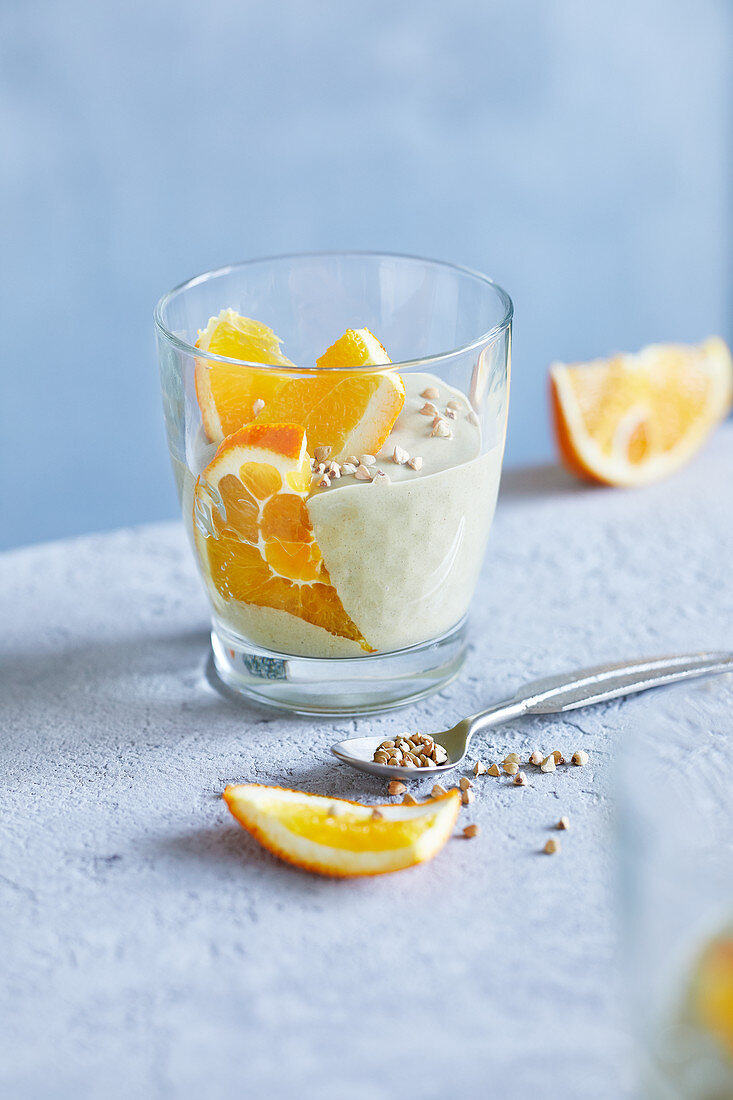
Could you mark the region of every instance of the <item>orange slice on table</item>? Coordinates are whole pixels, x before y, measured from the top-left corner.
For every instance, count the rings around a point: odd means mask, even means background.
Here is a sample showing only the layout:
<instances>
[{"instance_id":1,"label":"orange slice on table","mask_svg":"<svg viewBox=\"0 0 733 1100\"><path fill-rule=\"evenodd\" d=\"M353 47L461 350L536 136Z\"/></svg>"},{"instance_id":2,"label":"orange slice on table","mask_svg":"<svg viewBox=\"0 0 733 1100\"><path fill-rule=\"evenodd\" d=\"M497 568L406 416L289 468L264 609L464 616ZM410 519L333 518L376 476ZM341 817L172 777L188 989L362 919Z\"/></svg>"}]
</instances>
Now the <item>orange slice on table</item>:
<instances>
[{"instance_id":1,"label":"orange slice on table","mask_svg":"<svg viewBox=\"0 0 733 1100\"><path fill-rule=\"evenodd\" d=\"M652 345L635 354L624 354L583 364L554 364L550 369L551 393L557 442L562 460L570 471L588 480L622 486L642 485L669 474L687 461L731 408L733 397L733 365L728 347L718 338L710 338L698 346L674 345Z\"/></svg>"},{"instance_id":2,"label":"orange slice on table","mask_svg":"<svg viewBox=\"0 0 733 1100\"><path fill-rule=\"evenodd\" d=\"M414 805L394 804L373 806L270 786L247 784L226 787L223 797L236 820L265 847L284 860L307 870L338 877L375 875L403 869L433 858L446 843L454 827L461 805L459 793L455 789L438 798Z\"/></svg>"},{"instance_id":3,"label":"orange slice on table","mask_svg":"<svg viewBox=\"0 0 733 1100\"><path fill-rule=\"evenodd\" d=\"M317 362L319 368L329 368L329 372L290 380L284 383L257 416L257 422L294 422L305 425L310 452L319 446L330 446L332 459L365 453L376 455L386 440L404 404L405 390L401 377L393 372L360 372L341 368L386 364L390 361L383 347L368 329L347 331Z\"/></svg>"},{"instance_id":4,"label":"orange slice on table","mask_svg":"<svg viewBox=\"0 0 733 1100\"><path fill-rule=\"evenodd\" d=\"M245 361L240 364L196 359L195 386L205 431L210 441L217 442L255 418L254 402L258 400L269 401L286 377L273 369L252 367L251 363L290 367L295 365L280 352L280 340L267 325L240 315L231 309L226 309L210 319L205 329L199 331L195 346L212 354Z\"/></svg>"},{"instance_id":5,"label":"orange slice on table","mask_svg":"<svg viewBox=\"0 0 733 1100\"><path fill-rule=\"evenodd\" d=\"M294 424L250 424L227 437L197 481L194 494L194 536L203 574L223 599L287 612L334 635L358 642L366 651L370 648L342 605L317 545L305 503L309 489L311 474L304 428Z\"/></svg>"}]
</instances>

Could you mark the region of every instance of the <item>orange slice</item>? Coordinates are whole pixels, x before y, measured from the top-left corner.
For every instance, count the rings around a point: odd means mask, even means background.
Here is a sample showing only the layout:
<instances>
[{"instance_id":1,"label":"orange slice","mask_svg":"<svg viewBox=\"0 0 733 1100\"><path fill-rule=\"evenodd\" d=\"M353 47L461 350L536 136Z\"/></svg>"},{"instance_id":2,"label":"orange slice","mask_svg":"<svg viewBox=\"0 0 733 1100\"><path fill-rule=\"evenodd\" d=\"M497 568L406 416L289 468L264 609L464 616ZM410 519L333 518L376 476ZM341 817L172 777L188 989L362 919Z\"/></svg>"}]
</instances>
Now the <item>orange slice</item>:
<instances>
[{"instance_id":1,"label":"orange slice","mask_svg":"<svg viewBox=\"0 0 733 1100\"><path fill-rule=\"evenodd\" d=\"M433 858L450 837L460 809L460 795L455 789L438 798L414 805L394 804L373 806L270 786L249 784L226 787L223 797L236 820L265 847L282 859L307 870L338 877L374 875L400 870Z\"/></svg>"},{"instance_id":2,"label":"orange slice","mask_svg":"<svg viewBox=\"0 0 733 1100\"><path fill-rule=\"evenodd\" d=\"M258 363L291 367L295 365L280 352L280 340L268 326L240 315L231 309L226 309L210 319L205 329L199 330L196 347L213 354L245 361L240 364L209 361L202 358L196 360L195 377L196 392L205 431L210 441L217 442L255 418L254 404L258 399L267 402L287 377L271 369L260 369L247 364Z\"/></svg>"},{"instance_id":3,"label":"orange slice","mask_svg":"<svg viewBox=\"0 0 733 1100\"><path fill-rule=\"evenodd\" d=\"M316 363L321 368L329 368L329 372L286 381L257 417L258 422L294 422L305 425L310 451L319 446L330 446L334 460L352 454L378 454L404 405L405 391L401 377L393 372L360 372L338 368L385 364L390 362L382 345L367 329L347 331Z\"/></svg>"},{"instance_id":4,"label":"orange slice","mask_svg":"<svg viewBox=\"0 0 733 1100\"><path fill-rule=\"evenodd\" d=\"M701 1024L719 1040L727 1049L729 1056L733 1059L733 938L723 937L711 945L704 954L697 973L694 992L694 1000L697 1016Z\"/></svg>"},{"instance_id":5,"label":"orange slice","mask_svg":"<svg viewBox=\"0 0 733 1100\"><path fill-rule=\"evenodd\" d=\"M194 494L194 531L196 546L204 576L222 598L287 612L336 636L358 642L366 651L370 649L342 605L317 545L305 503L310 483L310 465L304 429L296 424L249 424L227 438L197 481Z\"/></svg>"},{"instance_id":6,"label":"orange slice","mask_svg":"<svg viewBox=\"0 0 733 1100\"><path fill-rule=\"evenodd\" d=\"M728 347L718 338L710 338L698 346L672 345L652 345L633 355L627 354L583 364L554 364L549 371L556 437L561 457L569 470L588 480L622 486L642 485L665 476L681 466L697 451L714 427L727 415L733 400L733 365Z\"/></svg>"},{"instance_id":7,"label":"orange slice","mask_svg":"<svg viewBox=\"0 0 733 1100\"><path fill-rule=\"evenodd\" d=\"M391 362L385 348L369 329L364 328L359 330L349 329L317 360L317 367L322 368L352 368L357 366L387 364Z\"/></svg>"}]
</instances>

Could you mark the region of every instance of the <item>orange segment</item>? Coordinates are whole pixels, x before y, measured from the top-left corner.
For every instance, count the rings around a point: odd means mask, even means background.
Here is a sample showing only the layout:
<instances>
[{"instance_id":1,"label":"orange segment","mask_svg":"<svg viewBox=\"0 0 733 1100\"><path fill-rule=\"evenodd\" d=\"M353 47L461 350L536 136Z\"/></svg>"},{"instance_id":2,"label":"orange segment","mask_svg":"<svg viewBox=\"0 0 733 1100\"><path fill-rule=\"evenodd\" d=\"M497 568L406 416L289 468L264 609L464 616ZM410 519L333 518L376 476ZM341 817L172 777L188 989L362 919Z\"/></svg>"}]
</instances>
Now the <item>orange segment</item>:
<instances>
[{"instance_id":1,"label":"orange segment","mask_svg":"<svg viewBox=\"0 0 733 1100\"><path fill-rule=\"evenodd\" d=\"M387 364L391 362L385 348L369 329L364 328L359 330L349 329L317 360L317 367L322 368L351 368L359 366Z\"/></svg>"},{"instance_id":2,"label":"orange segment","mask_svg":"<svg viewBox=\"0 0 733 1100\"><path fill-rule=\"evenodd\" d=\"M287 377L271 369L260 369L247 364L258 363L291 367L295 365L280 352L280 340L268 326L237 314L234 310L226 309L210 319L205 329L199 331L196 347L213 354L244 361L240 365L197 359L195 373L196 392L205 431L210 441L217 442L254 418L254 402L259 399L268 402Z\"/></svg>"},{"instance_id":3,"label":"orange segment","mask_svg":"<svg viewBox=\"0 0 733 1100\"><path fill-rule=\"evenodd\" d=\"M293 420L305 426L310 451L321 445L331 446L333 459L352 454L377 454L383 445L404 404L404 387L398 375L339 373L336 379L324 375L287 381L256 418L258 422Z\"/></svg>"},{"instance_id":4,"label":"orange segment","mask_svg":"<svg viewBox=\"0 0 733 1100\"><path fill-rule=\"evenodd\" d=\"M723 937L711 944L703 956L698 969L694 990L694 1001L697 1017L702 1025L718 1039L726 1048L729 1056L733 1059L733 937Z\"/></svg>"},{"instance_id":5,"label":"orange segment","mask_svg":"<svg viewBox=\"0 0 733 1100\"><path fill-rule=\"evenodd\" d=\"M641 485L665 476L681 466L700 447L716 424L726 416L733 400L733 367L730 352L722 340L712 337L698 346L672 345L651 345L635 355L627 354L583 364L554 364L550 369L551 393L557 444L563 461L572 472L590 481L627 486Z\"/></svg>"},{"instance_id":6,"label":"orange segment","mask_svg":"<svg viewBox=\"0 0 733 1100\"><path fill-rule=\"evenodd\" d=\"M223 599L287 612L340 637L359 643L366 651L370 648L342 605L316 543L305 503L310 483L310 466L304 429L296 424L249 424L227 438L197 481L194 496L194 533L202 572Z\"/></svg>"},{"instance_id":7,"label":"orange segment","mask_svg":"<svg viewBox=\"0 0 733 1100\"><path fill-rule=\"evenodd\" d=\"M321 445L331 446L333 458L362 453L376 454L381 449L404 404L405 393L403 381L396 373L347 371L339 368L390 363L382 345L367 329L347 331L318 361L318 366L334 372L286 381L257 417L258 421L292 421L305 425L310 451Z\"/></svg>"},{"instance_id":8,"label":"orange segment","mask_svg":"<svg viewBox=\"0 0 733 1100\"><path fill-rule=\"evenodd\" d=\"M454 827L461 804L458 790L453 790L438 798L411 806L390 804L377 807L277 787L250 784L226 787L223 797L236 820L265 847L281 858L302 868L323 874L342 877L381 874L405 868L433 858L446 843Z\"/></svg>"}]
</instances>

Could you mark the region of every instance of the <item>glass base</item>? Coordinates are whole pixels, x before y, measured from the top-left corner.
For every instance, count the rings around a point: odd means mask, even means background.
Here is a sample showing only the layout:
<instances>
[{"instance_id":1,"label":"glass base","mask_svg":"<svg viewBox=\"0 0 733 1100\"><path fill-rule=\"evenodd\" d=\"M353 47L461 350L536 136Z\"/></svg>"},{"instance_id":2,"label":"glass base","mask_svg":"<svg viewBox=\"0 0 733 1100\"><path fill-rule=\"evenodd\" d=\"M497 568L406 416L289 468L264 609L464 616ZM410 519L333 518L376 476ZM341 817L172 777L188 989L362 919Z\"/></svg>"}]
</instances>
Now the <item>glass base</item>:
<instances>
[{"instance_id":1,"label":"glass base","mask_svg":"<svg viewBox=\"0 0 733 1100\"><path fill-rule=\"evenodd\" d=\"M449 632L434 640L396 652L352 658L324 659L277 654L251 645L217 625L211 634L214 665L219 678L232 691L262 704L307 715L336 716L372 713L407 705L440 690L457 675L464 662L467 646L467 628L465 618Z\"/></svg>"}]
</instances>

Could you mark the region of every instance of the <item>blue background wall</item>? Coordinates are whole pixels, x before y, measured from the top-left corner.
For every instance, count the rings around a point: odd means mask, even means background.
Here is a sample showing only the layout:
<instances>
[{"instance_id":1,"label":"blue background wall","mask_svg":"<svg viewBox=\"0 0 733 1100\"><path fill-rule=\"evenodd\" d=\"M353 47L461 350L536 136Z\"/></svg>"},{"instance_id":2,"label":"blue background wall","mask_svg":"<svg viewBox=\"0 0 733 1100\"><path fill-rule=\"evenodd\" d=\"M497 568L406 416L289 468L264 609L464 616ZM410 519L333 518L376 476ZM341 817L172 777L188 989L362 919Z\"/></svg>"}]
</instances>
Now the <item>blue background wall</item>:
<instances>
[{"instance_id":1,"label":"blue background wall","mask_svg":"<svg viewBox=\"0 0 733 1100\"><path fill-rule=\"evenodd\" d=\"M443 0L179 1L5 0L0 6L0 284L2 396L0 403L0 546L6 546L172 516L176 509L162 432L151 322L153 303L168 287L205 268L261 254L317 248L381 248L431 255L482 269L504 284L516 301L516 333L508 462L546 461L551 455L544 376L551 359L586 357L655 340L730 333L731 7L726 0L495 0Z\"/></svg>"}]
</instances>

